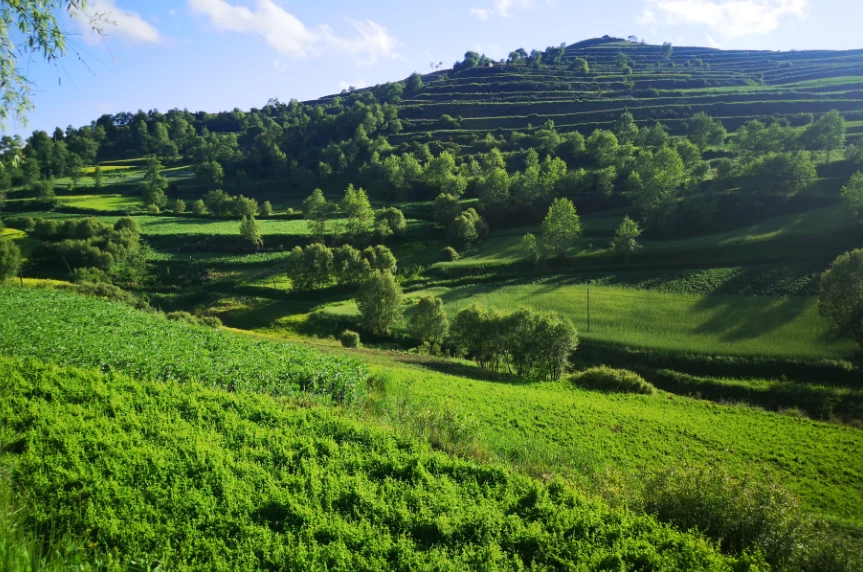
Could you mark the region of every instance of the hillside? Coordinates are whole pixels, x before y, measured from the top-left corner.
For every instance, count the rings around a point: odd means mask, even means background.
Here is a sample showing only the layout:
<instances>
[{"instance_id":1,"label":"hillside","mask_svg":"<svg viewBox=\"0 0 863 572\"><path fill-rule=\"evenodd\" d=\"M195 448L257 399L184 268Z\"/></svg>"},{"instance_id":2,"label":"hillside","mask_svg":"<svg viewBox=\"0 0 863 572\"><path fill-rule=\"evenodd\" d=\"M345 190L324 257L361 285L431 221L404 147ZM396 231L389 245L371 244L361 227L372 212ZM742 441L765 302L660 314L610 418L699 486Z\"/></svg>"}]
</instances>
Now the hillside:
<instances>
[{"instance_id":1,"label":"hillside","mask_svg":"<svg viewBox=\"0 0 863 572\"><path fill-rule=\"evenodd\" d=\"M448 569L721 570L835 572L858 570L862 553L863 330L853 316L863 315L863 157L863 51L754 52L650 45L603 37L533 52L518 49L498 63L471 51L449 69L305 102L271 100L258 109L206 113L175 110L102 115L90 124L0 143L0 485L0 563L39 558L96 569Z\"/></svg>"}]
</instances>

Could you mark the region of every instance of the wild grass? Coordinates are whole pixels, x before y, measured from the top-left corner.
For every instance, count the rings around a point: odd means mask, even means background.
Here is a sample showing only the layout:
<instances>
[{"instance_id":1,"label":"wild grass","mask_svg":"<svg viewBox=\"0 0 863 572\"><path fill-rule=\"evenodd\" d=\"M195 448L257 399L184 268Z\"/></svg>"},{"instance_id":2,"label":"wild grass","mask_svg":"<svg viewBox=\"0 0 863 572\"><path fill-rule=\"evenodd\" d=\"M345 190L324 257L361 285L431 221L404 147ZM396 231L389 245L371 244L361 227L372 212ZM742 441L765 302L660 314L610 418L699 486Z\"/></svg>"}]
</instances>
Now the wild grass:
<instances>
[{"instance_id":1,"label":"wild grass","mask_svg":"<svg viewBox=\"0 0 863 572\"><path fill-rule=\"evenodd\" d=\"M600 569L729 570L737 558L722 555L699 535L680 533L654 520L589 498L565 481L540 482L496 466L481 465L432 452L418 441L347 419L319 406L258 395L226 392L196 384L138 382L127 378L0 357L0 442L0 464L9 474L34 530L51 527L86 544L87 555L107 570L146 569L221 570L289 569L294 570L469 569L522 570L526 568Z\"/></svg>"}]
</instances>

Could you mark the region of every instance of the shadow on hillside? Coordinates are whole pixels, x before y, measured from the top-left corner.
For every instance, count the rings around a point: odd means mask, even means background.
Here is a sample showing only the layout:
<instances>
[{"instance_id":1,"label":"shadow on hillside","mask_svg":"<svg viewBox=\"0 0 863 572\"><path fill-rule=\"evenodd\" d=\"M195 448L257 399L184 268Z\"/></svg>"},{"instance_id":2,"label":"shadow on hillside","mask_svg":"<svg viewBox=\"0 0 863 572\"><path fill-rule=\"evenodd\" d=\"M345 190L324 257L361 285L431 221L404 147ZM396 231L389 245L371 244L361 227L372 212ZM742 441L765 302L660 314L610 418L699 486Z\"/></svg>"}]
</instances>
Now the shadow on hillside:
<instances>
[{"instance_id":1,"label":"shadow on hillside","mask_svg":"<svg viewBox=\"0 0 863 572\"><path fill-rule=\"evenodd\" d=\"M416 365L434 372L459 377L483 381L488 381L513 385L532 385L536 382L523 379L511 374L485 370L473 365L442 360L419 355L403 354L395 358L401 362Z\"/></svg>"},{"instance_id":2,"label":"shadow on hillside","mask_svg":"<svg viewBox=\"0 0 863 572\"><path fill-rule=\"evenodd\" d=\"M757 338L776 330L796 320L812 302L806 298L792 297L778 299L772 298L752 299L738 299L727 297L715 297L707 296L694 307L699 311L712 313L711 317L696 329L695 333L718 335L724 341L737 341Z\"/></svg>"}]
</instances>

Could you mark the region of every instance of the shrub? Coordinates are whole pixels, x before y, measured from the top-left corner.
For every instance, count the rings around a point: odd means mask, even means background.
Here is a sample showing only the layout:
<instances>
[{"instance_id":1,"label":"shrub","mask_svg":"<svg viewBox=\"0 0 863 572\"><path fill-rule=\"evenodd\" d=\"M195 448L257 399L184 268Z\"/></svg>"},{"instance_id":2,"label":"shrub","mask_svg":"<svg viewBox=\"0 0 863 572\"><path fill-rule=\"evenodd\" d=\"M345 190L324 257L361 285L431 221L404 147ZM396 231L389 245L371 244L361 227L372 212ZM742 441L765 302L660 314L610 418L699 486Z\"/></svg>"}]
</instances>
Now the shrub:
<instances>
[{"instance_id":1,"label":"shrub","mask_svg":"<svg viewBox=\"0 0 863 572\"><path fill-rule=\"evenodd\" d=\"M184 311L174 311L166 314L166 318L169 320L186 322L192 324L197 324L198 320L194 316L188 312Z\"/></svg>"},{"instance_id":2,"label":"shrub","mask_svg":"<svg viewBox=\"0 0 863 572\"><path fill-rule=\"evenodd\" d=\"M600 366L576 373L570 378L573 384L584 388L613 393L626 393L651 394L655 392L655 388L636 373L627 370L610 368L606 366Z\"/></svg>"},{"instance_id":3,"label":"shrub","mask_svg":"<svg viewBox=\"0 0 863 572\"><path fill-rule=\"evenodd\" d=\"M28 232L32 232L35 226L35 222L33 218L20 216L5 218L5 224L8 228L12 228Z\"/></svg>"},{"instance_id":4,"label":"shrub","mask_svg":"<svg viewBox=\"0 0 863 572\"><path fill-rule=\"evenodd\" d=\"M223 324L219 317L213 316L201 316L197 319L201 325L214 328L222 328Z\"/></svg>"},{"instance_id":5,"label":"shrub","mask_svg":"<svg viewBox=\"0 0 863 572\"><path fill-rule=\"evenodd\" d=\"M148 204L146 208L146 212L151 215L156 215L160 213L160 208L155 204Z\"/></svg>"},{"instance_id":6,"label":"shrub","mask_svg":"<svg viewBox=\"0 0 863 572\"><path fill-rule=\"evenodd\" d=\"M21 262L21 253L17 245L11 240L0 241L0 282L12 277L18 273Z\"/></svg>"},{"instance_id":7,"label":"shrub","mask_svg":"<svg viewBox=\"0 0 863 572\"><path fill-rule=\"evenodd\" d=\"M764 558L774 569L825 570L851 569L838 563L841 557L815 534L813 523L803 515L798 501L788 492L773 482L768 481L733 478L724 468L716 467L685 468L679 469L667 469L649 476L644 483L644 510L662 522L669 523L684 531L696 530L718 543L723 552L736 555L760 551Z\"/></svg>"},{"instance_id":8,"label":"shrub","mask_svg":"<svg viewBox=\"0 0 863 572\"><path fill-rule=\"evenodd\" d=\"M361 344L360 336L357 332L349 330L344 330L341 334L339 338L341 343L343 347L348 348L359 348Z\"/></svg>"},{"instance_id":9,"label":"shrub","mask_svg":"<svg viewBox=\"0 0 863 572\"><path fill-rule=\"evenodd\" d=\"M441 255L443 261L448 262L452 262L460 260L460 256L458 252L452 247L448 247L443 248Z\"/></svg>"}]
</instances>

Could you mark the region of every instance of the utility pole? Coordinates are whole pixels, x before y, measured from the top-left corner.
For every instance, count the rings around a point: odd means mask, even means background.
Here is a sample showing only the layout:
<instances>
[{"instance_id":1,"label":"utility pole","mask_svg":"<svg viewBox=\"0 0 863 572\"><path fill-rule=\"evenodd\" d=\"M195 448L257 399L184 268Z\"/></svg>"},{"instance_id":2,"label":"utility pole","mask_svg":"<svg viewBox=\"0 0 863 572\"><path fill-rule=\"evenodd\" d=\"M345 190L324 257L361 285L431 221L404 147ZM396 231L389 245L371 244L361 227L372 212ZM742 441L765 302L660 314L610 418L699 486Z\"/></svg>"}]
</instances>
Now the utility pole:
<instances>
[{"instance_id":1,"label":"utility pole","mask_svg":"<svg viewBox=\"0 0 863 572\"><path fill-rule=\"evenodd\" d=\"M589 333L591 330L591 325L590 302L590 290L588 287L587 292L587 332Z\"/></svg>"}]
</instances>

